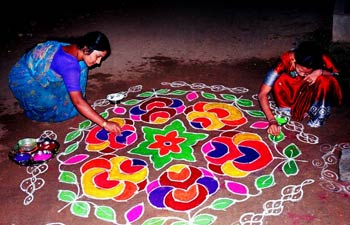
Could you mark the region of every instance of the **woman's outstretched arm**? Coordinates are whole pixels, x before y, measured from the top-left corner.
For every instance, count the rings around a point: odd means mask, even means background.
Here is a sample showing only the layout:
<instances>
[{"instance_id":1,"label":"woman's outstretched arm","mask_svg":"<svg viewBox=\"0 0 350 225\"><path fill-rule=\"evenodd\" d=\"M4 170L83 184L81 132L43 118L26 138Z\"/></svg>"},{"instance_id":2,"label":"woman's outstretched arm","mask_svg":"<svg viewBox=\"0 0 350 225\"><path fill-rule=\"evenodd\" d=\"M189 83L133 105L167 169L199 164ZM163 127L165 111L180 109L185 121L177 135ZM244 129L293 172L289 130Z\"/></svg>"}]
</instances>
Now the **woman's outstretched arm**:
<instances>
[{"instance_id":1,"label":"woman's outstretched arm","mask_svg":"<svg viewBox=\"0 0 350 225\"><path fill-rule=\"evenodd\" d=\"M275 119L274 115L271 110L268 98L268 94L270 93L271 89L271 87L265 84L262 84L259 92L258 97L261 108L264 113L266 117L269 122L269 127L267 131L270 134L275 135L275 136L279 134L281 130L281 127L278 125L276 120Z\"/></svg>"},{"instance_id":2,"label":"woman's outstretched arm","mask_svg":"<svg viewBox=\"0 0 350 225\"><path fill-rule=\"evenodd\" d=\"M105 129L106 131L116 133L118 136L121 132L121 129L119 124L111 121L107 121L96 112L87 102L83 97L81 92L79 91L74 91L70 92L70 95L72 102L78 111L84 116Z\"/></svg>"}]
</instances>

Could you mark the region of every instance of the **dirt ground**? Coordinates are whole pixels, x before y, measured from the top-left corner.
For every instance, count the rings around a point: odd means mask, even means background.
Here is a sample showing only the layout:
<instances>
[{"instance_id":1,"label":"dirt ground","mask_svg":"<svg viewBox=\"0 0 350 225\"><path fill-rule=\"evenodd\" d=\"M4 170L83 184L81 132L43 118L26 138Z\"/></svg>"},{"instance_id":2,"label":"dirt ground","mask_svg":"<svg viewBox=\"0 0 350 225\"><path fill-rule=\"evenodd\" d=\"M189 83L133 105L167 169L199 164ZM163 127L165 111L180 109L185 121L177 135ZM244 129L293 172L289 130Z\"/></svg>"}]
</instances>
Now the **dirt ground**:
<instances>
[{"instance_id":1,"label":"dirt ground","mask_svg":"<svg viewBox=\"0 0 350 225\"><path fill-rule=\"evenodd\" d=\"M0 224L9 225L36 224L193 224L285 224L302 225L349 224L350 184L339 179L338 163L342 150L350 148L349 72L350 52L349 43L334 43L330 42L332 18L332 1L316 4L303 5L298 0L294 6L257 5L225 3L215 5L179 2L166 5L156 1L143 5L129 4L123 1L116 5L74 8L59 8L51 14L40 10L30 13L28 9L19 13L22 22L11 21L1 18L6 35L2 36L1 48L0 81L1 88L0 101L0 183L1 193ZM108 35L112 48L112 54L101 66L90 71L86 98L100 112L108 112L108 117L121 117L132 124L128 128L132 134L117 152L110 146L103 150L101 145L88 144L93 139L92 132L98 127L84 125L85 118L78 116L68 121L53 124L34 122L25 117L7 86L7 73L27 48L50 37L77 36L93 30L100 30ZM331 116L323 128L315 129L306 126L306 120L302 123L289 122L283 127L284 137L280 140L270 140L264 128L264 118L251 115L260 111L256 96L261 82L265 73L280 54L306 39L318 40L333 56L341 71L339 79L344 93L344 105L334 108ZM204 144L217 137L236 136L241 134L247 145L254 141L268 147L273 154L272 161L254 168L254 161L248 162L249 174L232 176L231 170L217 172L206 154ZM93 178L88 189L84 172L107 168L105 164L99 168L97 158L110 160L112 155L135 162L143 161L148 165L137 169L148 172L131 197L125 197L132 192L132 187L125 188L124 194L117 197L106 197L107 190L96 196L98 184L102 176ZM178 165L193 169L187 176L193 176L199 167L206 185L192 185L193 189L175 192L184 202L183 207L188 210L175 210L164 200L166 207L154 206L151 195L153 186L160 185L163 175L172 170L168 167ZM201 130L189 123L191 106L197 102L214 103L215 108L227 102L241 110L247 121L234 129L236 133L220 130ZM8 153L18 140L29 137L36 138L46 135L60 143L59 153L50 161L34 167L19 166L8 158ZM179 126L186 130L182 134L189 139L180 158L163 158L158 155L150 155L141 148L148 138L147 132L163 132L174 129L180 131ZM175 116L171 116L166 123L155 124L136 117L130 109L157 97L162 101L178 99L188 108L181 113L178 106ZM109 93L127 91L127 97L119 105L107 104L104 100ZM134 186L140 175L131 173L127 175ZM294 158L285 156L292 147L297 154ZM104 184L113 185L112 174ZM164 196L158 193L153 201ZM232 95L243 101L232 100ZM182 121L176 127L173 121ZM197 201L185 202L191 197ZM203 202L194 205L201 197ZM89 194L90 188L96 191Z\"/></svg>"}]
</instances>

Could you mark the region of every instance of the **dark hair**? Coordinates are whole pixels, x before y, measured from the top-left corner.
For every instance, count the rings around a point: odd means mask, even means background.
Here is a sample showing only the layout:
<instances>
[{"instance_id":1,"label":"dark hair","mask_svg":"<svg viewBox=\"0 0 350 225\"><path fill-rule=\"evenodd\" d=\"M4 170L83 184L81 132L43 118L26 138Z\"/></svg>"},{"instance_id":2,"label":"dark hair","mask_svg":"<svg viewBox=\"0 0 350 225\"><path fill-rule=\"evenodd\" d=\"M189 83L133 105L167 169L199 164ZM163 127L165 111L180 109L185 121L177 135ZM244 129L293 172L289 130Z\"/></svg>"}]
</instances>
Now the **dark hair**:
<instances>
[{"instance_id":1,"label":"dark hair","mask_svg":"<svg viewBox=\"0 0 350 225\"><path fill-rule=\"evenodd\" d=\"M310 41L306 41L299 44L295 51L295 56L296 64L303 66L307 68L315 69L319 69L323 67L322 51L320 47L315 43Z\"/></svg>"},{"instance_id":2,"label":"dark hair","mask_svg":"<svg viewBox=\"0 0 350 225\"><path fill-rule=\"evenodd\" d=\"M107 55L109 55L111 51L110 44L108 39L106 35L99 31L92 31L78 38L76 42L77 46L79 49L83 49L85 46L88 50L89 55L91 52L95 50L102 51L107 51Z\"/></svg>"}]
</instances>

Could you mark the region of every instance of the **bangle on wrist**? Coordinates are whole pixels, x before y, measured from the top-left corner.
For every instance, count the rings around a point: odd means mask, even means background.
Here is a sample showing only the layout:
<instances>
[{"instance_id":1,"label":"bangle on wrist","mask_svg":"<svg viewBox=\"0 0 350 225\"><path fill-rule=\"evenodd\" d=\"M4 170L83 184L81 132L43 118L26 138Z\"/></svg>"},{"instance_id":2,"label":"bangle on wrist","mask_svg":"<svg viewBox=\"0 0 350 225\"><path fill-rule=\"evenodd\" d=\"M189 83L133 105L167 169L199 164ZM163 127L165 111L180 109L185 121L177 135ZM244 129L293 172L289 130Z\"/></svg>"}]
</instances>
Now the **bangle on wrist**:
<instances>
[{"instance_id":1,"label":"bangle on wrist","mask_svg":"<svg viewBox=\"0 0 350 225\"><path fill-rule=\"evenodd\" d=\"M104 127L108 124L106 123L108 122L104 121L101 126L104 128L106 128Z\"/></svg>"},{"instance_id":2,"label":"bangle on wrist","mask_svg":"<svg viewBox=\"0 0 350 225\"><path fill-rule=\"evenodd\" d=\"M274 119L272 119L267 122L269 122L269 126L274 125L278 125L277 121Z\"/></svg>"}]
</instances>

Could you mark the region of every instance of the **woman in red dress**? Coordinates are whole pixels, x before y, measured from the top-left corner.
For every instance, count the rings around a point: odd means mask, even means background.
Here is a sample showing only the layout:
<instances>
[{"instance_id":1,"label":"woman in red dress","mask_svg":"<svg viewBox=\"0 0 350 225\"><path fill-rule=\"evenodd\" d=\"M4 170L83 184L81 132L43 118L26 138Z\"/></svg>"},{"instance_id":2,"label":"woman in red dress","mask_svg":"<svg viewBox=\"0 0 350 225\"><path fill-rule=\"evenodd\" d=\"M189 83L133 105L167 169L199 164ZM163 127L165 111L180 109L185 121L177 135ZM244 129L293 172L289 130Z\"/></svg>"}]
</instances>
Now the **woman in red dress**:
<instances>
[{"instance_id":1,"label":"woman in red dress","mask_svg":"<svg viewBox=\"0 0 350 225\"><path fill-rule=\"evenodd\" d=\"M292 120L301 121L308 116L309 118L307 125L311 127L321 127L330 115L332 105L341 105L342 95L340 86L336 78L339 72L332 62L330 57L323 53L319 47L315 43L307 41L302 43L296 48L282 54L275 66L268 71L262 84L258 96L261 107L270 124L267 133L274 135L278 135L281 129L278 125L269 104L268 95L272 91L278 110L286 115L291 117Z\"/></svg>"}]
</instances>

